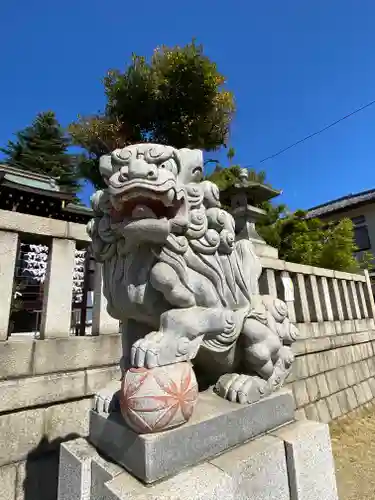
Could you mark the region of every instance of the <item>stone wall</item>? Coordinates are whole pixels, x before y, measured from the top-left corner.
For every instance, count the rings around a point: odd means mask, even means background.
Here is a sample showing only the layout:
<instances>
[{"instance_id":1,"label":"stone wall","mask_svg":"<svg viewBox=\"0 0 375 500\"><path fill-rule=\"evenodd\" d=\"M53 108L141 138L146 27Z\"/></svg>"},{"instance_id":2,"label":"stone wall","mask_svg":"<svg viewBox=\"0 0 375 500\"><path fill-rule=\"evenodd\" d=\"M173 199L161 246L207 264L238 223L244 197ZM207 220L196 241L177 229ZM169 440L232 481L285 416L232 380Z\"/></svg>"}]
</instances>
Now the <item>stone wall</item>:
<instances>
[{"instance_id":1,"label":"stone wall","mask_svg":"<svg viewBox=\"0 0 375 500\"><path fill-rule=\"evenodd\" d=\"M55 500L58 468L58 450L61 442L81 436L86 436L88 431L88 416L93 394L113 379L121 380L118 365L120 346L120 334L92 337L73 337L66 339L32 340L28 341L10 339L0 344L0 438L0 499L13 500Z\"/></svg>"},{"instance_id":2,"label":"stone wall","mask_svg":"<svg viewBox=\"0 0 375 500\"><path fill-rule=\"evenodd\" d=\"M321 324L324 334L320 337L301 340L296 343L295 350L297 356L293 372L289 378L289 383L293 391L299 416L314 420L318 420L326 423L372 401L375 397L375 333L372 322L356 327L353 321L345 321L338 326L331 323ZM306 328L306 324L301 327Z\"/></svg>"},{"instance_id":3,"label":"stone wall","mask_svg":"<svg viewBox=\"0 0 375 500\"><path fill-rule=\"evenodd\" d=\"M295 319L300 332L300 338L293 346L296 357L292 372L287 381L293 392L298 416L327 423L371 402L375 397L375 338L374 303L368 273L361 275L351 274L285 262L280 260L262 259L264 268L261 284L261 291L279 297L287 302L290 315Z\"/></svg>"}]
</instances>

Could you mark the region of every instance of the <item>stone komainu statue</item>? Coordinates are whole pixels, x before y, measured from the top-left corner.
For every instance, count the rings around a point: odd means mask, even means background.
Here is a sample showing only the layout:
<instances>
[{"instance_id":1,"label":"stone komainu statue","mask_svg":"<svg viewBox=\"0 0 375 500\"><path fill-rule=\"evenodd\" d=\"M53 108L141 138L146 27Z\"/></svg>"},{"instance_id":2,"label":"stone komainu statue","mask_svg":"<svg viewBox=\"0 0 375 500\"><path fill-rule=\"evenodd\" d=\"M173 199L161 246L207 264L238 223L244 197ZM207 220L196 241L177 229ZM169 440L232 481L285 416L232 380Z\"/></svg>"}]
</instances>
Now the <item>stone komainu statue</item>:
<instances>
[{"instance_id":1,"label":"stone komainu statue","mask_svg":"<svg viewBox=\"0 0 375 500\"><path fill-rule=\"evenodd\" d=\"M199 379L215 386L217 393L230 401L242 403L252 402L280 387L290 370L293 359L291 345L298 332L289 320L285 303L270 296L259 295L258 282L262 267L249 240L236 241L234 219L220 207L218 186L203 180L203 160L201 151L151 144L138 144L115 150L111 155L101 157L100 171L108 188L94 193L92 200L94 216L88 227L95 258L103 264L103 287L110 314L122 322L123 351L122 366L124 372L131 367L148 369L191 360Z\"/></svg>"}]
</instances>

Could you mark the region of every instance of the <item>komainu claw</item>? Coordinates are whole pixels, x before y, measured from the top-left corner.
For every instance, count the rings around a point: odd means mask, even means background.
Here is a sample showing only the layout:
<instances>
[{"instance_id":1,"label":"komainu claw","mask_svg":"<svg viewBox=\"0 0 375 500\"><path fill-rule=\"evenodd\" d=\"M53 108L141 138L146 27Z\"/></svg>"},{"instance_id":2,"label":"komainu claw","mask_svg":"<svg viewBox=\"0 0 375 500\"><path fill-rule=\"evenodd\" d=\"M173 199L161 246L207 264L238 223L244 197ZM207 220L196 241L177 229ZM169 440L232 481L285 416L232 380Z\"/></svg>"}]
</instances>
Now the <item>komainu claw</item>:
<instances>
[{"instance_id":1,"label":"komainu claw","mask_svg":"<svg viewBox=\"0 0 375 500\"><path fill-rule=\"evenodd\" d=\"M264 394L264 390L267 382L263 380L260 377L256 376L233 373L221 376L215 387L215 391L222 397L232 402L243 404L253 403L259 400Z\"/></svg>"},{"instance_id":2,"label":"komainu claw","mask_svg":"<svg viewBox=\"0 0 375 500\"><path fill-rule=\"evenodd\" d=\"M119 390L120 390L121 382L119 381L113 381L94 395L92 409L99 413L105 413L107 414L118 410Z\"/></svg>"}]
</instances>

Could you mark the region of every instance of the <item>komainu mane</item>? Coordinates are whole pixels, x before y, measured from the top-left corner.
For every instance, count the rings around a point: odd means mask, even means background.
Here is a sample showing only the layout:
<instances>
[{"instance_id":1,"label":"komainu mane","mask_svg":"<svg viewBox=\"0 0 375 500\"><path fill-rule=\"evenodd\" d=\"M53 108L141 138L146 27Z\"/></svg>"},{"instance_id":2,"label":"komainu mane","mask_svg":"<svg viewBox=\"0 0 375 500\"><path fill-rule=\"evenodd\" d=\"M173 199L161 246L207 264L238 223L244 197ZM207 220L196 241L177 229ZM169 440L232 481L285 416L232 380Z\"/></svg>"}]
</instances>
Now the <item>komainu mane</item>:
<instances>
[{"instance_id":1,"label":"komainu mane","mask_svg":"<svg viewBox=\"0 0 375 500\"><path fill-rule=\"evenodd\" d=\"M122 322L123 347L122 368L139 367L151 368L191 360L200 380L214 385L218 394L227 399L241 403L253 402L280 386L289 372L293 359L291 345L298 332L289 320L285 303L273 297L259 294L258 283L262 267L249 240L236 241L233 217L220 207L218 187L203 179L203 163L201 151L151 144L138 144L123 148L101 158L100 169L107 188L94 194L92 201L94 216L88 228L92 240L95 258L103 263L104 291L110 314Z\"/></svg>"}]
</instances>

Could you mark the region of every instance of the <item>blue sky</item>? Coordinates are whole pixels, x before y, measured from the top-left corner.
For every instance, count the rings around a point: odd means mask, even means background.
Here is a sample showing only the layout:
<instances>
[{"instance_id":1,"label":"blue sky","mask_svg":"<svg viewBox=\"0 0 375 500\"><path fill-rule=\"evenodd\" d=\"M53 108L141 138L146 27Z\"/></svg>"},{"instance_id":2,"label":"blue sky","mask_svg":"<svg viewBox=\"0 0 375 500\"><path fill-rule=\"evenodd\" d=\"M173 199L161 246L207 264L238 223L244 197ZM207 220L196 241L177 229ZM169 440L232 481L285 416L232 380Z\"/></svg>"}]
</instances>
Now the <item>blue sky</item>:
<instances>
[{"instance_id":1,"label":"blue sky","mask_svg":"<svg viewBox=\"0 0 375 500\"><path fill-rule=\"evenodd\" d=\"M374 187L375 137L375 105L356 115L324 133L259 166L259 161L363 105L375 98L375 2L371 0L273 0L255 1L193 0L182 2L169 0L134 2L114 0L66 0L62 2L20 0L16 2L3 2L0 12L0 27L2 51L0 77L0 144L5 144L15 131L28 125L39 111L53 109L64 126L73 121L78 114L91 114L104 107L104 99L101 80L108 68L124 68L132 52L148 56L157 45L185 44L195 37L204 45L206 53L218 64L236 98L237 112L232 128L231 145L236 149L236 162L265 169L270 183L284 192L278 200L285 202L293 209L306 208L346 194ZM84 199L90 194L86 188Z\"/></svg>"}]
</instances>

